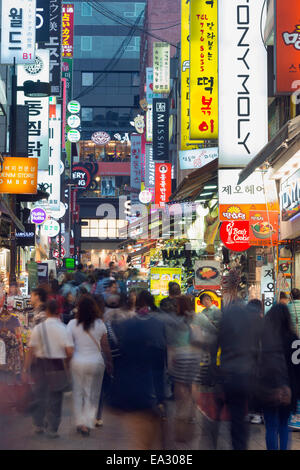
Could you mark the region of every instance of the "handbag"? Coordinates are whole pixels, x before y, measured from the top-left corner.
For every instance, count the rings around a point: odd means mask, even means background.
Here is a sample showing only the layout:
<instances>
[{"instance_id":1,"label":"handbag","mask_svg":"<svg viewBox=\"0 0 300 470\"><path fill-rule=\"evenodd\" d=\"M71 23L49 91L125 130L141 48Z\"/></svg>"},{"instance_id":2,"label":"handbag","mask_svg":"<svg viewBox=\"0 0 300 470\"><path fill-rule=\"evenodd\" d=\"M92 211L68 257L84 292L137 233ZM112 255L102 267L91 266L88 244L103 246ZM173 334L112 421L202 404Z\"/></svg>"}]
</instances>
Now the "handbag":
<instances>
[{"instance_id":1,"label":"handbag","mask_svg":"<svg viewBox=\"0 0 300 470\"><path fill-rule=\"evenodd\" d=\"M43 369L44 375L50 391L55 392L66 392L71 390L71 383L69 375L66 370L65 363L63 359L51 359L50 348L45 323L44 321L41 325L41 329L43 333L44 340L43 344L45 345L48 358L41 359L43 365Z\"/></svg>"}]
</instances>

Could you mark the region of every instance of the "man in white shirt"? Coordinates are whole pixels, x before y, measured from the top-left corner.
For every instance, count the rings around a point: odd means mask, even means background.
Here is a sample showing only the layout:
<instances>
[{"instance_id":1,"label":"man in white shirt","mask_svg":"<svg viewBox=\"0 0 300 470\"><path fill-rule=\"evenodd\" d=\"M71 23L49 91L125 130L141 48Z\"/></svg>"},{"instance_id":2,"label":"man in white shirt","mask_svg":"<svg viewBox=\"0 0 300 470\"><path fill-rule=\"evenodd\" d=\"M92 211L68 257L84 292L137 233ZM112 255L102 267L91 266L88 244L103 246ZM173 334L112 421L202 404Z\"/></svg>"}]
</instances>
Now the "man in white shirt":
<instances>
[{"instance_id":1,"label":"man in white shirt","mask_svg":"<svg viewBox=\"0 0 300 470\"><path fill-rule=\"evenodd\" d=\"M29 344L29 349L25 361L24 370L25 378L30 369L34 379L35 387L35 405L32 413L35 433L43 433L46 427L49 437L58 437L57 431L61 420L61 415L64 390L54 390L47 378L45 371L54 368L57 372L57 378L64 368L64 361L71 359L73 352L73 343L64 324L60 320L59 315L58 304L54 299L47 303L46 309L47 319L43 322L35 326L32 332Z\"/></svg>"}]
</instances>

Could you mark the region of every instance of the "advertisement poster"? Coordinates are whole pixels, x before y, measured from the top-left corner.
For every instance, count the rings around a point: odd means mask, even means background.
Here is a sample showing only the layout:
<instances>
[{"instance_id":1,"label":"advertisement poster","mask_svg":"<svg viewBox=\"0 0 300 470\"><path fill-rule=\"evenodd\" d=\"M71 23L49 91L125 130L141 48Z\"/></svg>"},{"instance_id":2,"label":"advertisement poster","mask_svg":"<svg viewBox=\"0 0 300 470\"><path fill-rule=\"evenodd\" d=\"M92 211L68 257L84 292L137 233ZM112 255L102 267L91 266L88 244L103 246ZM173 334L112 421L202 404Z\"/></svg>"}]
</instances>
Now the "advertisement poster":
<instances>
[{"instance_id":1,"label":"advertisement poster","mask_svg":"<svg viewBox=\"0 0 300 470\"><path fill-rule=\"evenodd\" d=\"M101 196L114 197L115 197L116 186L115 183L115 177L113 176L104 176L102 177L101 178Z\"/></svg>"},{"instance_id":2,"label":"advertisement poster","mask_svg":"<svg viewBox=\"0 0 300 470\"><path fill-rule=\"evenodd\" d=\"M180 168L181 170L192 169L196 169L201 168L212 161L218 159L218 149L216 146L215 148L199 149L193 150L179 151L179 156Z\"/></svg>"},{"instance_id":3,"label":"advertisement poster","mask_svg":"<svg viewBox=\"0 0 300 470\"><path fill-rule=\"evenodd\" d=\"M71 58L73 57L74 37L74 4L63 4L62 9L62 56Z\"/></svg>"},{"instance_id":4,"label":"advertisement poster","mask_svg":"<svg viewBox=\"0 0 300 470\"><path fill-rule=\"evenodd\" d=\"M218 2L194 0L190 3L190 91L189 95L190 101L190 139L218 139Z\"/></svg>"},{"instance_id":5,"label":"advertisement poster","mask_svg":"<svg viewBox=\"0 0 300 470\"><path fill-rule=\"evenodd\" d=\"M155 268L151 268L150 273L150 289L151 293L154 297L156 306L159 306L161 300L168 296L168 286L169 282L177 282L181 287L181 268L168 268L159 267Z\"/></svg>"},{"instance_id":6,"label":"advertisement poster","mask_svg":"<svg viewBox=\"0 0 300 470\"><path fill-rule=\"evenodd\" d=\"M220 263L213 260L195 261L195 289L216 289L220 288L221 282L221 278Z\"/></svg>"},{"instance_id":7,"label":"advertisement poster","mask_svg":"<svg viewBox=\"0 0 300 470\"><path fill-rule=\"evenodd\" d=\"M280 199L280 205L281 215L282 221L287 221L298 214L299 214L300 210L300 170L297 170L293 175L288 178L281 184Z\"/></svg>"},{"instance_id":8,"label":"advertisement poster","mask_svg":"<svg viewBox=\"0 0 300 470\"><path fill-rule=\"evenodd\" d=\"M201 313L204 309L205 307L201 304L200 300L200 296L203 294L207 294L211 297L213 305L218 308L221 309L221 297L215 292L211 290L203 290L205 291L201 291L201 292L197 298L195 300L195 312L197 313Z\"/></svg>"},{"instance_id":9,"label":"advertisement poster","mask_svg":"<svg viewBox=\"0 0 300 470\"><path fill-rule=\"evenodd\" d=\"M250 237L249 239L250 245L259 246L277 245L278 241L278 236L279 224L278 226L279 213L275 211L249 211L250 233Z\"/></svg>"},{"instance_id":10,"label":"advertisement poster","mask_svg":"<svg viewBox=\"0 0 300 470\"><path fill-rule=\"evenodd\" d=\"M21 194L37 194L38 163L38 158L26 158L19 157L15 158L11 157L4 157L3 170L0 174L0 193Z\"/></svg>"}]
</instances>

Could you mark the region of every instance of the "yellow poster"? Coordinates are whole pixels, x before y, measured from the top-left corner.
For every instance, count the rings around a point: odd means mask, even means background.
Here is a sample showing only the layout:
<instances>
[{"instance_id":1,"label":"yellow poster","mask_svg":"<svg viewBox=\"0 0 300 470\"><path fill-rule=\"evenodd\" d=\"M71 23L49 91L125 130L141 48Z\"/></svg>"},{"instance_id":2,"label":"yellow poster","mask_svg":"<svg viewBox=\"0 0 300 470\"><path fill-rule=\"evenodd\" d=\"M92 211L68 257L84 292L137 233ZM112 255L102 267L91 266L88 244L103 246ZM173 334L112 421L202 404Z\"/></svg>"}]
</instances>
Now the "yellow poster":
<instances>
[{"instance_id":1,"label":"yellow poster","mask_svg":"<svg viewBox=\"0 0 300 470\"><path fill-rule=\"evenodd\" d=\"M202 144L202 141L196 142L190 140L190 116L189 93L189 54L190 56L189 45L190 24L189 19L190 11L189 3L185 0L181 0L181 137L180 150L192 150L198 148L198 144Z\"/></svg>"},{"instance_id":2,"label":"yellow poster","mask_svg":"<svg viewBox=\"0 0 300 470\"><path fill-rule=\"evenodd\" d=\"M218 17L217 0L191 0L190 15L190 139L218 139L218 27Z\"/></svg>"},{"instance_id":3,"label":"yellow poster","mask_svg":"<svg viewBox=\"0 0 300 470\"><path fill-rule=\"evenodd\" d=\"M151 293L154 297L156 306L159 306L161 300L168 296L168 286L169 282L177 282L181 287L181 268L168 268L159 267L155 268L151 268L150 273L150 289Z\"/></svg>"},{"instance_id":4,"label":"yellow poster","mask_svg":"<svg viewBox=\"0 0 300 470\"><path fill-rule=\"evenodd\" d=\"M202 290L198 297L195 298L195 312L197 313L201 313L204 309L205 307L201 304L200 300L200 296L203 294L208 294L211 298L214 306L220 309L221 309L221 297L218 296L215 291L207 290L203 291Z\"/></svg>"}]
</instances>

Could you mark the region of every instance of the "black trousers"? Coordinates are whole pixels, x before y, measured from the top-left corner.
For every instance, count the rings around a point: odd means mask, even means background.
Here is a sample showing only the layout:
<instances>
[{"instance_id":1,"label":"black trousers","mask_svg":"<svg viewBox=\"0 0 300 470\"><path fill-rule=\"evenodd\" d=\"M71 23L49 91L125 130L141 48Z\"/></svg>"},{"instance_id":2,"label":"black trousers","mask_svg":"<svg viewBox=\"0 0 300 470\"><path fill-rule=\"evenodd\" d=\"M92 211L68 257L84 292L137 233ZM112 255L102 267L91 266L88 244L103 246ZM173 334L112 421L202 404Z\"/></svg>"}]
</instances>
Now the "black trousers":
<instances>
[{"instance_id":1,"label":"black trousers","mask_svg":"<svg viewBox=\"0 0 300 470\"><path fill-rule=\"evenodd\" d=\"M34 388L35 402L32 411L33 423L37 426L45 428L52 432L57 432L61 421L63 398L63 391L51 391L48 386L42 362L38 359L32 368L32 375L35 383Z\"/></svg>"}]
</instances>

